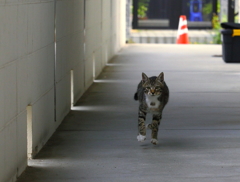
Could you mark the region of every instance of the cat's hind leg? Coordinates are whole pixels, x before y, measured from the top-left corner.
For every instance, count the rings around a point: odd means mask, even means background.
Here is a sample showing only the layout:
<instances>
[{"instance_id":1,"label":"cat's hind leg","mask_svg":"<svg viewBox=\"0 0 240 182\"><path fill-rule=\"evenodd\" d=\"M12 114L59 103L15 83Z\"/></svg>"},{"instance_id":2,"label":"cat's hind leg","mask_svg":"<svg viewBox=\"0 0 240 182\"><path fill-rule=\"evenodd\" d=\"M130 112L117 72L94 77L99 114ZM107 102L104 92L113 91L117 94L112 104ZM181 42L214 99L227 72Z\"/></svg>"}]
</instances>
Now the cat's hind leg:
<instances>
[{"instance_id":1,"label":"cat's hind leg","mask_svg":"<svg viewBox=\"0 0 240 182\"><path fill-rule=\"evenodd\" d=\"M145 140L146 140L146 129L145 122L146 116L146 112L139 110L138 119L138 131L139 133L137 137L137 140L141 142Z\"/></svg>"}]
</instances>

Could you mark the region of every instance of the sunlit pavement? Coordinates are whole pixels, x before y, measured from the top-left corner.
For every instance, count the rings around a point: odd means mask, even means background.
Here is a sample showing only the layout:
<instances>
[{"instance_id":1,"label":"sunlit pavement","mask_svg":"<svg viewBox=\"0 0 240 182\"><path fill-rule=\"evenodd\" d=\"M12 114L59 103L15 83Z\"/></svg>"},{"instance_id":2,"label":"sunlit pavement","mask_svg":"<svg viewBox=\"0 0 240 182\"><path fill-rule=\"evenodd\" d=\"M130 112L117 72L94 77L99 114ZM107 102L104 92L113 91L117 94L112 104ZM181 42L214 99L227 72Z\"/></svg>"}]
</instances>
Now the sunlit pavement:
<instances>
[{"instance_id":1,"label":"sunlit pavement","mask_svg":"<svg viewBox=\"0 0 240 182\"><path fill-rule=\"evenodd\" d=\"M178 30L131 30L129 34L129 42L140 43L147 43L174 44L176 43L177 35ZM214 42L214 38L219 31L209 30L188 30L188 38L190 43L193 44L213 44Z\"/></svg>"},{"instance_id":2,"label":"sunlit pavement","mask_svg":"<svg viewBox=\"0 0 240 182\"><path fill-rule=\"evenodd\" d=\"M141 181L148 182L234 182L239 182L240 176L240 94L240 64L226 64L221 57L221 45L139 45L131 44L122 49L107 66L89 89L72 109L56 132L34 160L29 161L30 166L17 182L113 182L137 182ZM150 131L148 131L146 142L138 142L136 138L137 134L137 117L138 103L132 99L141 78L141 73L145 72L148 76L158 75L162 70L165 74L165 80L170 90L170 100L164 111L158 136L159 144L155 146L150 143ZM147 119L147 123L151 122L150 115Z\"/></svg>"}]
</instances>

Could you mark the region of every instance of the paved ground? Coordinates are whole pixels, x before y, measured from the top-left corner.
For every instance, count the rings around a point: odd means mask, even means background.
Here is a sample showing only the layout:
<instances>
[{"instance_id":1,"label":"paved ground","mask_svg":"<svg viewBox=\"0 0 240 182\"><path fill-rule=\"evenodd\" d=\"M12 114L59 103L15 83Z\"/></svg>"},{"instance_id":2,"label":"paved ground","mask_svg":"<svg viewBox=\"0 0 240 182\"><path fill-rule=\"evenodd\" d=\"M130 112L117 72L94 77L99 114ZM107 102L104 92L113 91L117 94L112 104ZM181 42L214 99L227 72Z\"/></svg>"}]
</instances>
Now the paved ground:
<instances>
[{"instance_id":1,"label":"paved ground","mask_svg":"<svg viewBox=\"0 0 240 182\"><path fill-rule=\"evenodd\" d=\"M225 64L221 57L212 56L221 54L221 46L217 45L136 45L132 44L125 47L107 66L97 80L80 100L59 128L36 158L30 162L30 166L18 182L114 182L200 182L239 182L240 176L240 86L239 82L240 76L240 64ZM143 70L147 75L156 75L163 71L170 90L170 100L164 111L159 133L159 143L156 147L150 143L149 130L147 140L142 143L137 141L137 113L138 103L132 99Z\"/></svg>"},{"instance_id":2,"label":"paved ground","mask_svg":"<svg viewBox=\"0 0 240 182\"><path fill-rule=\"evenodd\" d=\"M140 43L147 43L174 44L176 43L177 34L177 30L131 30L129 40L129 42ZM214 40L214 36L216 35L216 31L210 30L188 30L188 34L189 42L192 44L213 44Z\"/></svg>"}]
</instances>

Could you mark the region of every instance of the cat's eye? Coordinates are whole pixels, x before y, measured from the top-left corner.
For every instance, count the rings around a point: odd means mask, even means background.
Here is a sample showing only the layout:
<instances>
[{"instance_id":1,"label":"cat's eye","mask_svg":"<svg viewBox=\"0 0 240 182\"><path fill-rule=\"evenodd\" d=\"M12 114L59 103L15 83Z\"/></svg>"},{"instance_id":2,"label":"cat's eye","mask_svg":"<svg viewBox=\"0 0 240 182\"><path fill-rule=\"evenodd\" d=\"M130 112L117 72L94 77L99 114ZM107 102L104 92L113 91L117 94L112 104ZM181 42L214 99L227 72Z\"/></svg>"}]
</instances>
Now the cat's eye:
<instances>
[{"instance_id":1,"label":"cat's eye","mask_svg":"<svg viewBox=\"0 0 240 182\"><path fill-rule=\"evenodd\" d=\"M148 90L152 88L148 87L146 87L147 90L148 88Z\"/></svg>"}]
</instances>

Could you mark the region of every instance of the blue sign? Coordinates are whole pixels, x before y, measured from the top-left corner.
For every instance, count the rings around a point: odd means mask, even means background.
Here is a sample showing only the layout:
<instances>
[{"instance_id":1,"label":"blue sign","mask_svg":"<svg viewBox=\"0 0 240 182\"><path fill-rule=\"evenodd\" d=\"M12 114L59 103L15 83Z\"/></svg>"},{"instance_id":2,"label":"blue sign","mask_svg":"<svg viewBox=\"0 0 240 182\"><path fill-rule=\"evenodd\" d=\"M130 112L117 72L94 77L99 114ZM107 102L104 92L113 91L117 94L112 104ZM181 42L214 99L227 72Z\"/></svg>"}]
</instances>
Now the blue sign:
<instances>
[{"instance_id":1,"label":"blue sign","mask_svg":"<svg viewBox=\"0 0 240 182\"><path fill-rule=\"evenodd\" d=\"M200 0L191 0L190 3L190 21L203 21L202 10L202 1Z\"/></svg>"}]
</instances>

